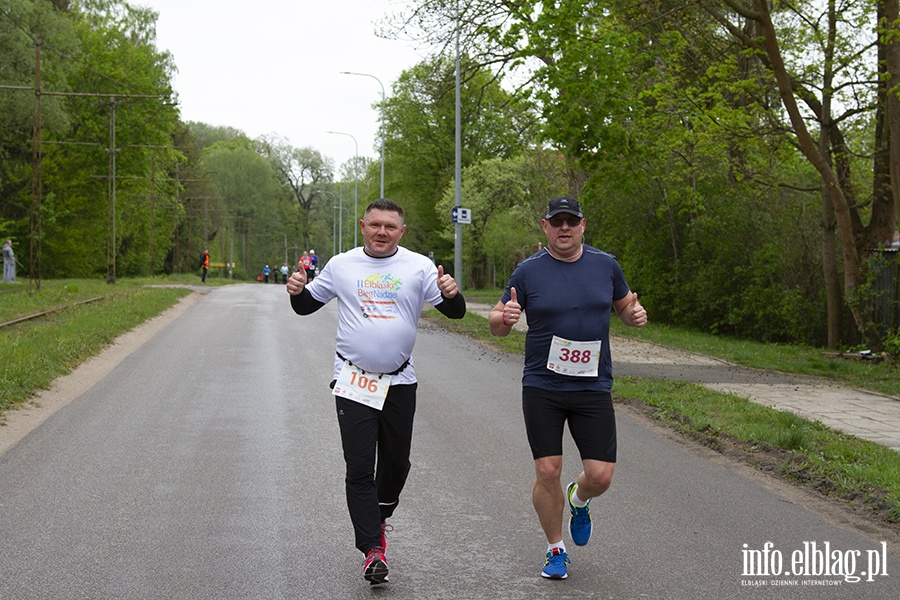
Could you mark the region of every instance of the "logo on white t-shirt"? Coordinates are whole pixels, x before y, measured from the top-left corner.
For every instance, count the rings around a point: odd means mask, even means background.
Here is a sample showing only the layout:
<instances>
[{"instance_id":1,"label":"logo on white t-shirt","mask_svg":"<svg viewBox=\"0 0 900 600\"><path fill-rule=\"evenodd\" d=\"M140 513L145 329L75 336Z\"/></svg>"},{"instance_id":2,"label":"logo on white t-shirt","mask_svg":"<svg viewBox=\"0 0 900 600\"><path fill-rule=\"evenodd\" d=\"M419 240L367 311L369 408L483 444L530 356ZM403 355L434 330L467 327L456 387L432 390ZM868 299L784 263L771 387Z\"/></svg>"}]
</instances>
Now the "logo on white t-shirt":
<instances>
[{"instance_id":1,"label":"logo on white t-shirt","mask_svg":"<svg viewBox=\"0 0 900 600\"><path fill-rule=\"evenodd\" d=\"M357 297L361 300L360 308L365 318L383 318L392 319L397 318L396 302L399 295L399 291L402 286L402 281L389 274L382 274L378 273L357 281Z\"/></svg>"}]
</instances>

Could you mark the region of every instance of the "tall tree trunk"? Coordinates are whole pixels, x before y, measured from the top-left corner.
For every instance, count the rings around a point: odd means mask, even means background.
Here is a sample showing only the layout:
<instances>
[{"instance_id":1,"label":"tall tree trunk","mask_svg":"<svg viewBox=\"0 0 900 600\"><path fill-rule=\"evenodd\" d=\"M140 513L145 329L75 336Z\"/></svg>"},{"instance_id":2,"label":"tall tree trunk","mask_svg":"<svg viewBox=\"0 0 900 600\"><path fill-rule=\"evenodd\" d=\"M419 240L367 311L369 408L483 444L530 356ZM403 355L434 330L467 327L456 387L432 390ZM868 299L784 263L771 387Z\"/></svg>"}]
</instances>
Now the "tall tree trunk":
<instances>
[{"instance_id":1,"label":"tall tree trunk","mask_svg":"<svg viewBox=\"0 0 900 600\"><path fill-rule=\"evenodd\" d=\"M836 224L831 187L823 185L821 189L823 274L826 291L827 327L827 348L836 348L840 345L842 330L841 307L842 294L838 272L839 264L837 256ZM834 35L834 0L829 0L829 37L826 47L823 71L823 91L819 113L820 126L819 151L826 165L833 169L831 149L831 137L833 129L832 114L832 98Z\"/></svg>"},{"instance_id":2,"label":"tall tree trunk","mask_svg":"<svg viewBox=\"0 0 900 600\"><path fill-rule=\"evenodd\" d=\"M826 293L827 325L827 347L833 349L840 345L842 334L842 294L839 275L839 263L837 255L836 225L830 187L823 186L821 192L822 222L822 264L824 281ZM829 148L828 131L829 126L823 123L822 130L820 134L820 151L826 156Z\"/></svg>"},{"instance_id":3,"label":"tall tree trunk","mask_svg":"<svg viewBox=\"0 0 900 600\"><path fill-rule=\"evenodd\" d=\"M883 71L877 89L877 105L875 113L874 164L871 215L869 226L860 240L860 252L870 252L892 238L896 220L895 209L897 205L894 188L898 182L897 137L899 133L896 89L892 94L891 89L897 87L897 58L896 29L888 24L896 20L897 0L881 0L877 7L879 33L877 49L878 64ZM894 15L893 20L888 16L891 11L889 4L894 4Z\"/></svg>"},{"instance_id":4,"label":"tall tree trunk","mask_svg":"<svg viewBox=\"0 0 900 600\"><path fill-rule=\"evenodd\" d=\"M842 294L839 275L837 252L837 242L835 228L834 209L828 190L824 189L822 193L822 201L823 221L822 226L823 272L826 295L827 327L827 347L833 349L838 348L842 338Z\"/></svg>"},{"instance_id":5,"label":"tall tree trunk","mask_svg":"<svg viewBox=\"0 0 900 600\"><path fill-rule=\"evenodd\" d=\"M789 116L800 149L818 172L822 178L823 185L830 196L834 206L834 213L844 266L844 285L847 302L855 323L864 336L870 348L878 351L881 346L880 339L871 332L859 293L861 281L862 266L857 249L849 204L833 171L819 151L815 142L808 130L799 109L792 90L792 85L781 55L774 26L772 22L768 0L753 0L755 17L760 26L760 32L763 36L766 54L776 79L782 102Z\"/></svg>"},{"instance_id":6,"label":"tall tree trunk","mask_svg":"<svg viewBox=\"0 0 900 600\"><path fill-rule=\"evenodd\" d=\"M883 48L887 73L887 117L889 134L890 166L891 187L894 212L893 226L896 230L900 225L900 158L900 95L900 37L898 30L898 21L900 21L900 0L882 0L879 6L880 12L884 19L882 26L885 31L879 37L880 50Z\"/></svg>"}]
</instances>

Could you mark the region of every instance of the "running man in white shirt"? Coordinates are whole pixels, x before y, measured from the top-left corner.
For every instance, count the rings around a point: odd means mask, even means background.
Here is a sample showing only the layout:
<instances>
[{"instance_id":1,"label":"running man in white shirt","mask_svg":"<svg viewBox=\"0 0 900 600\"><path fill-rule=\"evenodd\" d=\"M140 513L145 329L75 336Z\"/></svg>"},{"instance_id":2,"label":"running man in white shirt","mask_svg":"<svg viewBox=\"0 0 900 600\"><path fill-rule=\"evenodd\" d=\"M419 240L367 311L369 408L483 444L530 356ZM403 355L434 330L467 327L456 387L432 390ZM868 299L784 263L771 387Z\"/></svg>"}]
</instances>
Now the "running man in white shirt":
<instances>
[{"instance_id":1,"label":"running man in white shirt","mask_svg":"<svg viewBox=\"0 0 900 600\"><path fill-rule=\"evenodd\" d=\"M365 554L364 577L372 586L387 581L388 569L385 553L386 520L393 514L410 469L410 454L417 385L412 356L419 316L426 301L450 318L464 318L466 303L454 279L426 257L398 246L406 227L401 206L385 197L369 204L360 223L364 245L331 258L316 278L308 283L304 268L292 274L286 285L294 312L307 316L336 298L339 306L333 387L346 467L346 495L357 548Z\"/></svg>"}]
</instances>

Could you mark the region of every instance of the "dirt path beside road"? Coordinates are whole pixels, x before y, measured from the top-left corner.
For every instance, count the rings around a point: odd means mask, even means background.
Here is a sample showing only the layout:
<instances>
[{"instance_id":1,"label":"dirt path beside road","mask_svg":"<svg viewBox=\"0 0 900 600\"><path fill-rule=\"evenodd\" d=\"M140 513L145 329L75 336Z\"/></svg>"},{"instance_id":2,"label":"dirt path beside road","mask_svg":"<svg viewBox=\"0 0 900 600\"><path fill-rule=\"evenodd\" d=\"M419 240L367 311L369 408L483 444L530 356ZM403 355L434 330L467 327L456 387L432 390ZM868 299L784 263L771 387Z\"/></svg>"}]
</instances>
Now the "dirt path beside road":
<instances>
[{"instance_id":1,"label":"dirt path beside road","mask_svg":"<svg viewBox=\"0 0 900 600\"><path fill-rule=\"evenodd\" d=\"M719 359L623 337L611 337L610 342L614 375L660 379L689 381L723 392L732 393L763 405L789 411L810 420L819 421L828 426L900 451L900 399L876 393L835 384L826 379L741 367ZM468 309L486 317L492 307L488 305L468 303ZM516 329L527 331L524 314Z\"/></svg>"}]
</instances>

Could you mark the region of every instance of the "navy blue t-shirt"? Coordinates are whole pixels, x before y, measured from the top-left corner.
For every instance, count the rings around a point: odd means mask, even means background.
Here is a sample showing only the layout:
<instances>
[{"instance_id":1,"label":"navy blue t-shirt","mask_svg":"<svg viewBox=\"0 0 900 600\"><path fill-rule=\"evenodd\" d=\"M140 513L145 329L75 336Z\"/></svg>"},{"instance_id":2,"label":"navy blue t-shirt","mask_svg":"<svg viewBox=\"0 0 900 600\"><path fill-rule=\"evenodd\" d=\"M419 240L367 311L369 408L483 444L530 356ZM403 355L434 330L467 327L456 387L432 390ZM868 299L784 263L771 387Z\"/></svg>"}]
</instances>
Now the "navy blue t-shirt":
<instances>
[{"instance_id":1,"label":"navy blue t-shirt","mask_svg":"<svg viewBox=\"0 0 900 600\"><path fill-rule=\"evenodd\" d=\"M513 273L501 299L504 304L510 300L510 287L516 287L517 300L525 314L528 326L525 349L524 386L563 391L593 391L610 392L613 383L609 342L609 326L613 302L624 298L629 291L622 269L614 256L585 244L582 255L577 261L569 263L552 258L546 247L519 263ZM546 368L553 335L575 341L601 341L601 352L597 377L577 377L558 374Z\"/></svg>"}]
</instances>

